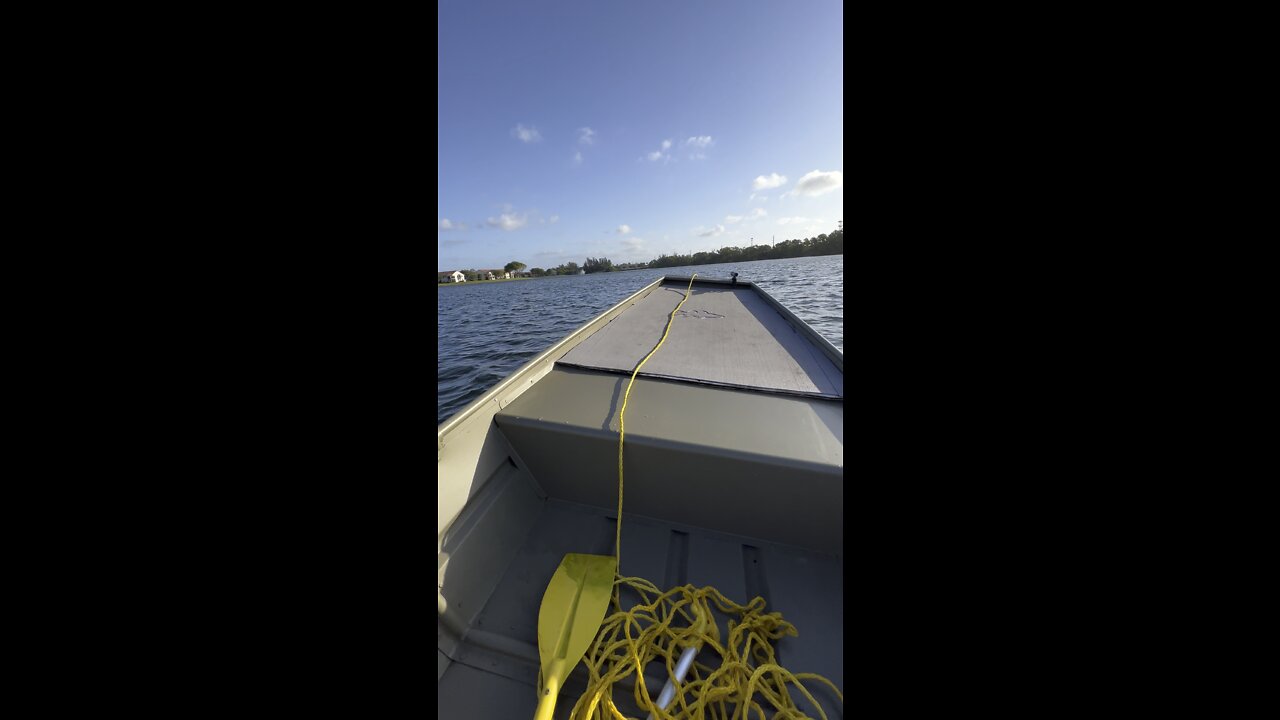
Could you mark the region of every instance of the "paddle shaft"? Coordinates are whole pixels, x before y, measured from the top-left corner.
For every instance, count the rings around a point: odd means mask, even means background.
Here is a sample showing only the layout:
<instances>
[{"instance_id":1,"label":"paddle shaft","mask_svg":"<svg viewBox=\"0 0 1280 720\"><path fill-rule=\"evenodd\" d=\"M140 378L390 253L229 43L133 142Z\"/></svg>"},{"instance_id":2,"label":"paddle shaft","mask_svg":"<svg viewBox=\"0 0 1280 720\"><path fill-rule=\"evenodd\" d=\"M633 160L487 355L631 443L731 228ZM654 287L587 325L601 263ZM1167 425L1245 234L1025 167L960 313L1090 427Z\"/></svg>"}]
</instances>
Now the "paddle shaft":
<instances>
[{"instance_id":1,"label":"paddle shaft","mask_svg":"<svg viewBox=\"0 0 1280 720\"><path fill-rule=\"evenodd\" d=\"M557 698L562 686L563 680L561 676L564 672L565 663L561 660L557 660L552 663L551 669L544 681L544 689L538 705L534 720L552 720Z\"/></svg>"}]
</instances>

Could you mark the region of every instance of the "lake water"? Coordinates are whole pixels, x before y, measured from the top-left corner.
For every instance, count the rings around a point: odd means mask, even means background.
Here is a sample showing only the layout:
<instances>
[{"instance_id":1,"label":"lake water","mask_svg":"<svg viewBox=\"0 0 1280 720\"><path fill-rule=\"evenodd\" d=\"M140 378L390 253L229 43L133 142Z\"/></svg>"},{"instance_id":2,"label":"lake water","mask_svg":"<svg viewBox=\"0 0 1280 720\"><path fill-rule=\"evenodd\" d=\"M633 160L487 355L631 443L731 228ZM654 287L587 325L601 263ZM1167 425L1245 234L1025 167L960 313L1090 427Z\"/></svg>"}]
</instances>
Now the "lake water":
<instances>
[{"instance_id":1,"label":"lake water","mask_svg":"<svg viewBox=\"0 0 1280 720\"><path fill-rule=\"evenodd\" d=\"M438 424L442 422L512 372L590 320L663 275L729 278L731 272L738 272L740 281L753 281L843 352L843 255L836 255L590 274L583 276L558 276L508 282L443 286L438 288Z\"/></svg>"}]
</instances>

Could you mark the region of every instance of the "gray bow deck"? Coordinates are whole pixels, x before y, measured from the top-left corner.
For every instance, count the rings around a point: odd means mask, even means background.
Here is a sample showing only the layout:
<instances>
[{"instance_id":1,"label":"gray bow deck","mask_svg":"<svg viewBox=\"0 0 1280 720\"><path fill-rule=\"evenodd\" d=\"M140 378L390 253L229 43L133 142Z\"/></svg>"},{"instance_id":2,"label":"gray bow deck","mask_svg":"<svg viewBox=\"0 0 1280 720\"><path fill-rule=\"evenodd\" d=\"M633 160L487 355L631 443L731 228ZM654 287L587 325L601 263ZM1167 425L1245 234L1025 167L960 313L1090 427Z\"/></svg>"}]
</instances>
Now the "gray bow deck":
<instances>
[{"instance_id":1,"label":"gray bow deck","mask_svg":"<svg viewBox=\"0 0 1280 720\"><path fill-rule=\"evenodd\" d=\"M716 385L828 398L843 398L843 372L760 294L748 285L705 286L695 283L689 298L677 314L664 345L642 368L640 375ZM591 335L558 362L562 365L630 374L661 337L671 313L685 296L686 286L669 281L630 307L602 329Z\"/></svg>"}]
</instances>

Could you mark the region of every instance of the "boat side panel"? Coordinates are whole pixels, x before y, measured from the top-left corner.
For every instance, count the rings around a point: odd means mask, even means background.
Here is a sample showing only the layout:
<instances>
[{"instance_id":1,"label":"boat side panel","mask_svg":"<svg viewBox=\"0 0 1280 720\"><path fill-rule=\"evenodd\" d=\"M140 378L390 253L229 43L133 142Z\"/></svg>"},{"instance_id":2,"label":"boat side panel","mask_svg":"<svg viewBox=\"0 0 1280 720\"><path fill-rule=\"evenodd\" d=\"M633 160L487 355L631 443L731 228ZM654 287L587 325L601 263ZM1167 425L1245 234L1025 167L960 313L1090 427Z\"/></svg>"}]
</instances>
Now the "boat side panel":
<instances>
[{"instance_id":1,"label":"boat side panel","mask_svg":"<svg viewBox=\"0 0 1280 720\"><path fill-rule=\"evenodd\" d=\"M460 645L478 628L477 619L501 578L543 510L545 499L528 473L510 461L500 467L484 486L484 491L472 499L466 510L439 540L438 565L438 650L447 660L460 660ZM441 661L437 671L443 673L448 663Z\"/></svg>"},{"instance_id":2,"label":"boat side panel","mask_svg":"<svg viewBox=\"0 0 1280 720\"><path fill-rule=\"evenodd\" d=\"M469 499L481 490L481 485L510 454L510 450L494 430L493 417L536 384L553 369L556 360L628 307L659 286L659 279L602 314L565 339L525 365L438 427L438 537L442 535L462 510Z\"/></svg>"}]
</instances>

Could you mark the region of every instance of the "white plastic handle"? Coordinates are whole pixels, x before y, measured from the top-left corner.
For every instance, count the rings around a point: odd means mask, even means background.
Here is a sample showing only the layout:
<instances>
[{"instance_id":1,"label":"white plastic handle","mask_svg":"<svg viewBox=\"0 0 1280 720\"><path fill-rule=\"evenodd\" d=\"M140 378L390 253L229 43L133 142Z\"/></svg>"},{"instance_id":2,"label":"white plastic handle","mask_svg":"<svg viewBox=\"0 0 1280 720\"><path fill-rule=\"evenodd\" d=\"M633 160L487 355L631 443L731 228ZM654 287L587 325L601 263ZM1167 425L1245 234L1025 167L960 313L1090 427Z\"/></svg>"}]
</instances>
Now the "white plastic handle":
<instances>
[{"instance_id":1,"label":"white plastic handle","mask_svg":"<svg viewBox=\"0 0 1280 720\"><path fill-rule=\"evenodd\" d=\"M674 698L677 684L683 681L685 676L692 665L698 648L694 646L689 646L683 652L676 667L674 683L670 678L665 685L656 704L660 709L665 710ZM656 714L652 712L648 715L648 720L656 720Z\"/></svg>"}]
</instances>

